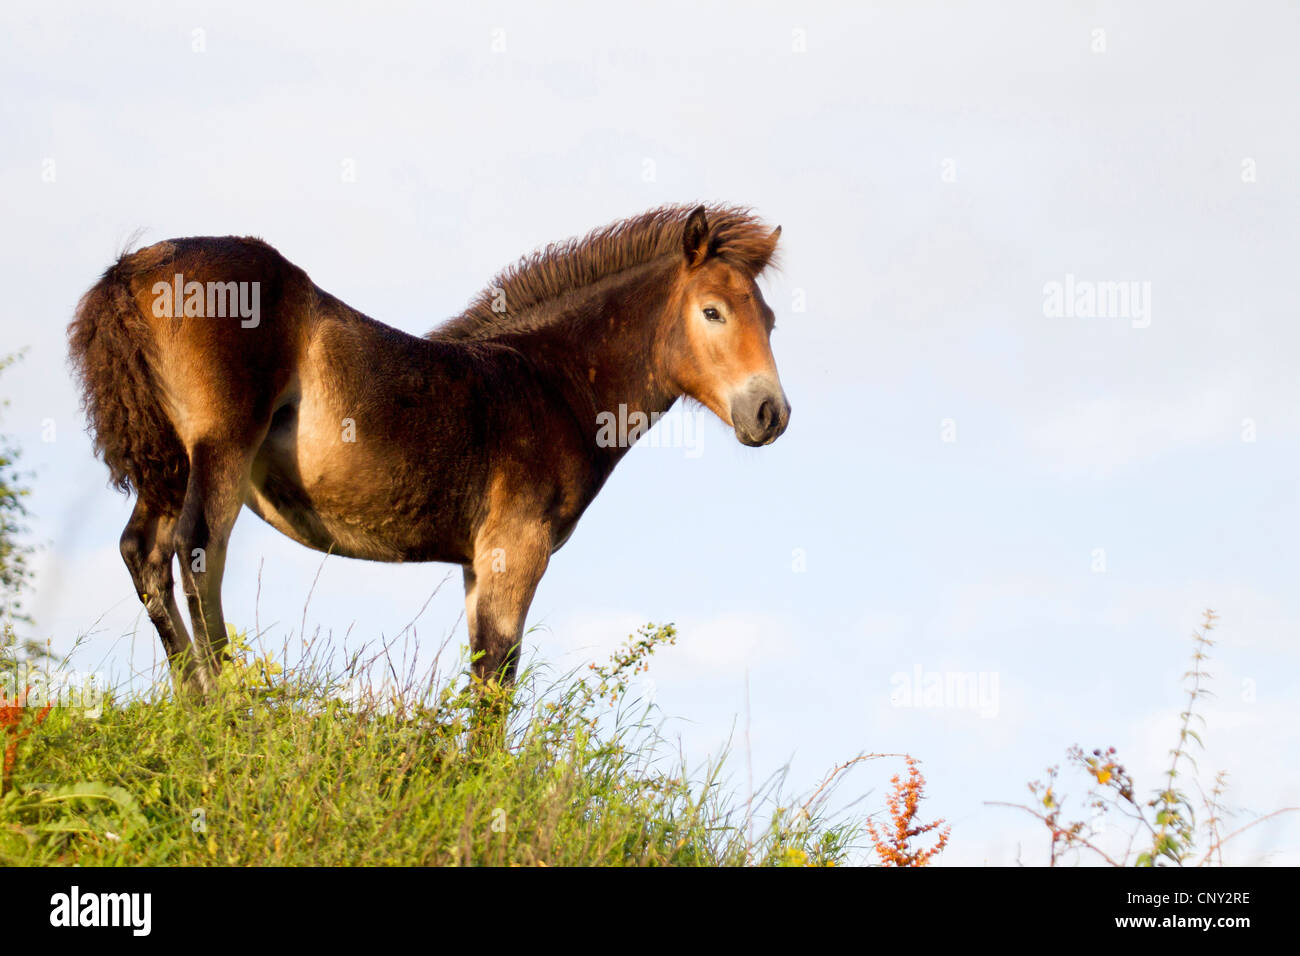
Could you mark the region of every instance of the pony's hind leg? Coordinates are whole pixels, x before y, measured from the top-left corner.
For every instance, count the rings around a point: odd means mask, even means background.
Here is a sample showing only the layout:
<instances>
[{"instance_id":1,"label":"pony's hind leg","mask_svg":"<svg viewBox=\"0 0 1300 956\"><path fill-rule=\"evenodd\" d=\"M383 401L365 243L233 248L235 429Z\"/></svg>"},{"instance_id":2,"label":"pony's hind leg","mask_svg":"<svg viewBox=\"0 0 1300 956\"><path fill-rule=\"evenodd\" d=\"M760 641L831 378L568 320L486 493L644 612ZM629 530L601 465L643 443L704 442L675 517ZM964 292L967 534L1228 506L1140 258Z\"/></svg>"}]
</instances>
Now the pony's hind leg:
<instances>
[{"instance_id":1,"label":"pony's hind leg","mask_svg":"<svg viewBox=\"0 0 1300 956\"><path fill-rule=\"evenodd\" d=\"M131 575L138 595L159 635L175 680L178 685L201 691L206 689L206 674L195 659L189 635L175 599L172 565L174 554L173 535L177 517L152 508L142 498L137 500L134 510L120 540L121 553Z\"/></svg>"},{"instance_id":2,"label":"pony's hind leg","mask_svg":"<svg viewBox=\"0 0 1300 956\"><path fill-rule=\"evenodd\" d=\"M250 449L231 443L199 442L190 451L190 471L184 502L175 533L180 560L182 584L188 601L197 655L214 678L226 656L227 636L221 603L221 587L230 535L247 493L252 456Z\"/></svg>"}]
</instances>

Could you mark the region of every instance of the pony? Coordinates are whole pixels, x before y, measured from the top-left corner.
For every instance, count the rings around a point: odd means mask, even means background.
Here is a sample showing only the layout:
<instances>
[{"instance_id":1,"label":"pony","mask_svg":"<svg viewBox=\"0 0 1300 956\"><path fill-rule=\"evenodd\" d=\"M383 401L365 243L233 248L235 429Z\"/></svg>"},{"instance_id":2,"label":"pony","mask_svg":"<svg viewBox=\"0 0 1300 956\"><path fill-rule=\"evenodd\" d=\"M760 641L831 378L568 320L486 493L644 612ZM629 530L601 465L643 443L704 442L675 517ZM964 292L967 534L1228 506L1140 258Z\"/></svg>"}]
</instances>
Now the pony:
<instances>
[{"instance_id":1,"label":"pony","mask_svg":"<svg viewBox=\"0 0 1300 956\"><path fill-rule=\"evenodd\" d=\"M220 591L232 527L244 506L302 546L372 561L461 564L474 675L507 684L515 678L526 613L547 564L638 436L637 427L610 440L609 414L650 422L684 396L711 410L747 446L766 446L785 432L791 412L769 343L775 320L755 281L773 261L780 235L744 208L716 205L666 205L538 250L504 270L465 310L421 338L387 326L357 311L314 284L307 274L259 238L179 237L123 254L81 298L69 327L69 350L93 444L117 488L136 498L119 547L140 599L160 637L177 685L208 693L228 652ZM193 638L177 606L172 565L176 557Z\"/></svg>"}]
</instances>

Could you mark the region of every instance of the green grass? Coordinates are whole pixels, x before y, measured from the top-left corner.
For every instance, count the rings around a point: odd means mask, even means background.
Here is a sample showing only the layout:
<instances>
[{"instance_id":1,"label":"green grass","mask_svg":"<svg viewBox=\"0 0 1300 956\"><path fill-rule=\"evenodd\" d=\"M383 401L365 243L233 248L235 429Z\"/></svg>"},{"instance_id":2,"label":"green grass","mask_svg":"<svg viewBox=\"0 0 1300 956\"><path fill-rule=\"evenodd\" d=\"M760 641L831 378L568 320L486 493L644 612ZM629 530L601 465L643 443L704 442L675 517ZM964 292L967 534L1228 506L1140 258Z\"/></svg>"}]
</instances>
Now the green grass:
<instances>
[{"instance_id":1,"label":"green grass","mask_svg":"<svg viewBox=\"0 0 1300 956\"><path fill-rule=\"evenodd\" d=\"M4 740L17 741L11 778L0 804L0 864L29 865L832 865L848 862L864 821L825 815L826 797L840 779L838 770L806 801L781 797L779 773L749 802L730 793L722 777L725 754L692 774L651 720L652 711L628 704L627 678L674 632L669 628L644 628L608 666L546 686L536 674L525 674L513 693L489 689L482 698L463 673L448 681L432 679L357 701L342 693L346 681L374 677L353 667L335 675L317 659L283 673L242 644L214 699L201 704L172 692L165 680L146 692L106 699L97 719L71 707L53 707L39 724L40 711L26 707Z\"/></svg>"}]
</instances>

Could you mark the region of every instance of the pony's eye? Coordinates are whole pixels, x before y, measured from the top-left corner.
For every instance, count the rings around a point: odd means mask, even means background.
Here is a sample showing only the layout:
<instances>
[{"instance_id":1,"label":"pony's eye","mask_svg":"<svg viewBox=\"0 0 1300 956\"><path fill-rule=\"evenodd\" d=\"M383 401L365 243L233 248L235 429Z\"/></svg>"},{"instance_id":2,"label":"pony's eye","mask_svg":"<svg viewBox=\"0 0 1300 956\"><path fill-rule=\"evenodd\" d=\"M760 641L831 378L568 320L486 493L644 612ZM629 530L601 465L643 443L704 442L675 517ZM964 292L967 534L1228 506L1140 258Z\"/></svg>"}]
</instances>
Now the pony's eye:
<instances>
[{"instance_id":1,"label":"pony's eye","mask_svg":"<svg viewBox=\"0 0 1300 956\"><path fill-rule=\"evenodd\" d=\"M718 309L710 307L703 310L703 313L706 319L713 322L723 322L724 320L721 316Z\"/></svg>"}]
</instances>

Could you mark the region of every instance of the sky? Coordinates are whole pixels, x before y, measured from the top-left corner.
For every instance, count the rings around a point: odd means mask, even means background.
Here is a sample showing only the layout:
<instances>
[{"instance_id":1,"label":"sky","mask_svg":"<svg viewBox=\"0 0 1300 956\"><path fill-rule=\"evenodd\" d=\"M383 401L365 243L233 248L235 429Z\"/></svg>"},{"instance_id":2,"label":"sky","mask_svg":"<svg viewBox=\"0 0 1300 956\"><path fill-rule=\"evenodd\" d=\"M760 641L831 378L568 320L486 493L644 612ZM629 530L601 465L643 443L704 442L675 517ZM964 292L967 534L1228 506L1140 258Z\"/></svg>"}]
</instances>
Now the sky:
<instances>
[{"instance_id":1,"label":"sky","mask_svg":"<svg viewBox=\"0 0 1300 956\"><path fill-rule=\"evenodd\" d=\"M1235 11L1192 3L952 4L664 3L639 16L606 4L312 5L309 12L266 3L7 6L0 35L0 283L0 352L27 351L0 379L1 430L23 448L38 555L33 630L89 667L129 674L158 659L159 645L135 598L116 543L131 508L92 455L66 362L65 329L77 300L138 229L143 243L187 235L260 235L349 305L416 335L457 313L503 265L540 246L667 202L740 202L782 229L782 269L761 281L778 321L772 345L794 415L775 445L748 449L706 411L677 410L686 440L632 449L551 564L530 611L526 654L558 672L604 660L640 623L676 623L679 643L658 653L642 686L693 764L732 741L731 782L740 789L788 764L790 789L811 793L828 770L860 752L912 753L928 778L925 813L953 826L946 865L1045 863L1046 831L1012 804L1072 745L1115 748L1143 794L1159 787L1177 732L1194 629L1206 607L1218 612L1198 779L1228 771L1231 826L1300 802L1300 611L1295 552L1300 519L1300 351L1294 267L1300 255L1300 8L1268 1ZM458 568L324 560L245 513L236 525L224 587L226 619L278 645L307 627L362 643L413 628L422 659L465 638ZM1227 845L1228 863L1300 864L1300 813L1263 822ZM836 797L882 807L895 759L855 768ZM972 679L980 695L906 706L919 681Z\"/></svg>"}]
</instances>

